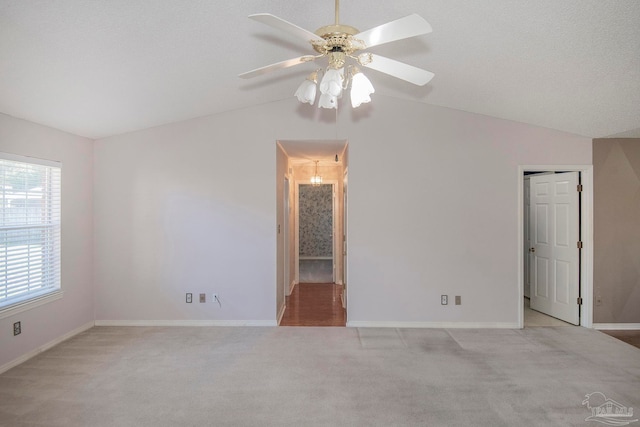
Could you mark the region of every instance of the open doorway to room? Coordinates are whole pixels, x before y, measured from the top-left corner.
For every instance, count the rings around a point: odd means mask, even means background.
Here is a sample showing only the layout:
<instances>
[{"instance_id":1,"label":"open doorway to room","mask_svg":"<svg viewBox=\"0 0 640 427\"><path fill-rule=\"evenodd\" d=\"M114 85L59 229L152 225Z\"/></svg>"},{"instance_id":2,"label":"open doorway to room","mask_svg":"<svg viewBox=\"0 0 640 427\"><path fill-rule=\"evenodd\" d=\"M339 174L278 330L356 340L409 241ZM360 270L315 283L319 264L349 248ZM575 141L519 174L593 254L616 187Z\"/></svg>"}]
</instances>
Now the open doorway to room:
<instances>
[{"instance_id":1,"label":"open doorway to room","mask_svg":"<svg viewBox=\"0 0 640 427\"><path fill-rule=\"evenodd\" d=\"M335 283L334 241L335 239L334 218L336 214L335 203L336 183L322 183L315 184L298 182L297 210L298 214L298 271L299 283Z\"/></svg>"},{"instance_id":2,"label":"open doorway to room","mask_svg":"<svg viewBox=\"0 0 640 427\"><path fill-rule=\"evenodd\" d=\"M591 302L593 241L592 234L592 175L590 166L533 166L519 168L519 189L522 211L520 216L522 243L519 247L522 264L520 271L519 300L520 327L550 327L580 325L590 327L592 320Z\"/></svg>"},{"instance_id":3,"label":"open doorway to room","mask_svg":"<svg viewBox=\"0 0 640 427\"><path fill-rule=\"evenodd\" d=\"M278 276L277 285L278 323L283 326L344 326L346 322L346 282L345 277L346 249L346 224L344 186L348 156L347 141L277 141L277 204L283 208L278 210ZM287 230L281 230L282 224L287 224Z\"/></svg>"}]
</instances>

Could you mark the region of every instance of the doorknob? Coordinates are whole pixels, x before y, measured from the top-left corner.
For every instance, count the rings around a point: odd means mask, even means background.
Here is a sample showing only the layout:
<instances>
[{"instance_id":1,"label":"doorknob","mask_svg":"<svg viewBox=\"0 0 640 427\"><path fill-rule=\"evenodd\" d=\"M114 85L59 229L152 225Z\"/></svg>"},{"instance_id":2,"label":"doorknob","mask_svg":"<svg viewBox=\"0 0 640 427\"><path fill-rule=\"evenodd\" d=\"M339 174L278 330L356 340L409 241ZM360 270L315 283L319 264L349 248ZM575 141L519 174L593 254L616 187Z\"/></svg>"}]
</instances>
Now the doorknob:
<instances>
[{"instance_id":1,"label":"doorknob","mask_svg":"<svg viewBox=\"0 0 640 427\"><path fill-rule=\"evenodd\" d=\"M535 253L535 247L533 247L529 249L529 252L534 253Z\"/></svg>"}]
</instances>

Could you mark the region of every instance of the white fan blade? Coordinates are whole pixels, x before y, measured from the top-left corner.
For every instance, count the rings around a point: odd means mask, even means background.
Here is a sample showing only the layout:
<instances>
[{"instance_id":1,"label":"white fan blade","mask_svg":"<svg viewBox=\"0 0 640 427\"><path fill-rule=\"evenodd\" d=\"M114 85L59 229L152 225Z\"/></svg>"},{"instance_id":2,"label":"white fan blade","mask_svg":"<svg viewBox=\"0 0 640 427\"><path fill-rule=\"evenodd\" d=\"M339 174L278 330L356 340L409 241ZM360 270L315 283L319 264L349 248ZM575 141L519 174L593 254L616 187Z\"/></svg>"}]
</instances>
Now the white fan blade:
<instances>
[{"instance_id":1,"label":"white fan blade","mask_svg":"<svg viewBox=\"0 0 640 427\"><path fill-rule=\"evenodd\" d=\"M355 39L362 40L367 48L395 41L429 33L432 32L432 27L425 19L416 14L413 14L406 17L396 20L362 32L354 36Z\"/></svg>"},{"instance_id":2,"label":"white fan blade","mask_svg":"<svg viewBox=\"0 0 640 427\"><path fill-rule=\"evenodd\" d=\"M249 18L273 27L290 34L297 38L302 39L308 42L312 41L321 41L325 40L313 33L287 21L268 13L261 13L249 15Z\"/></svg>"},{"instance_id":3,"label":"white fan blade","mask_svg":"<svg viewBox=\"0 0 640 427\"><path fill-rule=\"evenodd\" d=\"M426 84L434 77L434 73L397 61L379 55L371 54L371 62L363 66L370 68L409 82L419 86L422 86Z\"/></svg>"},{"instance_id":4,"label":"white fan blade","mask_svg":"<svg viewBox=\"0 0 640 427\"><path fill-rule=\"evenodd\" d=\"M282 69L308 62L314 61L317 58L314 56L310 56L306 55L303 56L276 63L263 67L247 72L240 74L239 77L247 79L261 75L276 70Z\"/></svg>"}]
</instances>

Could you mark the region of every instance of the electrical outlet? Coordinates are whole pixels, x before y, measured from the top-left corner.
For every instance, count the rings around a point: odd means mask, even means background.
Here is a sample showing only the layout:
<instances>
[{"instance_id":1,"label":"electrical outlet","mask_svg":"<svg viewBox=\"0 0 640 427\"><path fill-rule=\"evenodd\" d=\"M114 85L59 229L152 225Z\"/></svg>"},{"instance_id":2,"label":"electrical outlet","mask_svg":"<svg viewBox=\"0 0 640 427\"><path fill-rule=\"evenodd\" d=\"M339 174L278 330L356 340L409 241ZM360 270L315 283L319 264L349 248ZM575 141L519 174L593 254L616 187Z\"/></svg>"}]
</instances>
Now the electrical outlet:
<instances>
[{"instance_id":1,"label":"electrical outlet","mask_svg":"<svg viewBox=\"0 0 640 427\"><path fill-rule=\"evenodd\" d=\"M200 293L199 298L199 302L201 303L205 303L206 301L206 294L204 293Z\"/></svg>"},{"instance_id":2,"label":"electrical outlet","mask_svg":"<svg viewBox=\"0 0 640 427\"><path fill-rule=\"evenodd\" d=\"M455 305L461 305L461 296L455 296Z\"/></svg>"},{"instance_id":3,"label":"electrical outlet","mask_svg":"<svg viewBox=\"0 0 640 427\"><path fill-rule=\"evenodd\" d=\"M448 305L448 295L441 295L441 305Z\"/></svg>"},{"instance_id":4,"label":"electrical outlet","mask_svg":"<svg viewBox=\"0 0 640 427\"><path fill-rule=\"evenodd\" d=\"M186 303L192 303L192 293L186 293Z\"/></svg>"},{"instance_id":5,"label":"electrical outlet","mask_svg":"<svg viewBox=\"0 0 640 427\"><path fill-rule=\"evenodd\" d=\"M13 323L13 335L15 336L21 334L21 323L20 321Z\"/></svg>"}]
</instances>

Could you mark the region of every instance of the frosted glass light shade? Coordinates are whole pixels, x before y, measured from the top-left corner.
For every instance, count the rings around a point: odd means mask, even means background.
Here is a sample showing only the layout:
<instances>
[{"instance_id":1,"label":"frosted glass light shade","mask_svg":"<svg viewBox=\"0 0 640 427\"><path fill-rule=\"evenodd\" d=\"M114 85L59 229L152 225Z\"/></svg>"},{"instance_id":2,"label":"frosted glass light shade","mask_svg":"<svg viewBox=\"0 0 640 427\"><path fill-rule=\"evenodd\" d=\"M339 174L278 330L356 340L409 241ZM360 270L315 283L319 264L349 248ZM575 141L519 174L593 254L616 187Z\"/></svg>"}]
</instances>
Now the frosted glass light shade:
<instances>
[{"instance_id":1,"label":"frosted glass light shade","mask_svg":"<svg viewBox=\"0 0 640 427\"><path fill-rule=\"evenodd\" d=\"M371 101L370 95L375 92L375 90L370 81L362 72L358 72L352 76L351 89L350 95L352 107L355 108L359 106L363 103L367 103Z\"/></svg>"},{"instance_id":2,"label":"frosted glass light shade","mask_svg":"<svg viewBox=\"0 0 640 427\"><path fill-rule=\"evenodd\" d=\"M320 83L320 88L321 94L318 106L322 108L336 109L338 104L337 99L342 96L343 74L343 69L337 69L329 68L325 73Z\"/></svg>"},{"instance_id":3,"label":"frosted glass light shade","mask_svg":"<svg viewBox=\"0 0 640 427\"><path fill-rule=\"evenodd\" d=\"M295 95L300 102L305 103L313 104L315 101L317 90L317 79L312 75L302 82L295 93Z\"/></svg>"},{"instance_id":4,"label":"frosted glass light shade","mask_svg":"<svg viewBox=\"0 0 640 427\"><path fill-rule=\"evenodd\" d=\"M336 109L337 107L337 100L338 98L329 94L321 94L320 97L318 107L330 109Z\"/></svg>"},{"instance_id":5,"label":"frosted glass light shade","mask_svg":"<svg viewBox=\"0 0 640 427\"><path fill-rule=\"evenodd\" d=\"M343 69L337 69L329 68L325 73L320 83L320 90L322 94L329 95L338 98L342 95L343 81Z\"/></svg>"}]
</instances>

